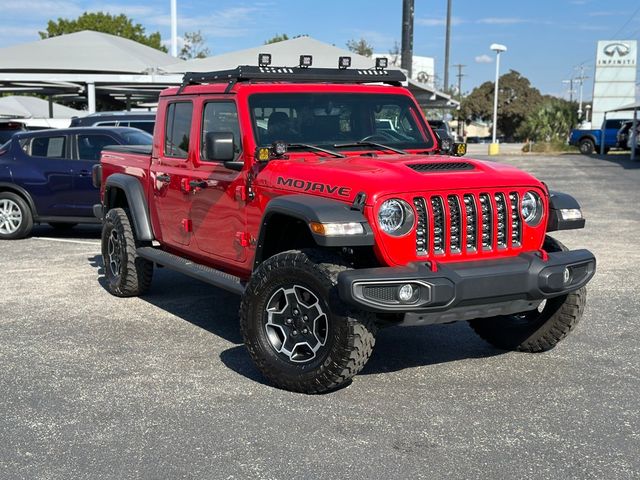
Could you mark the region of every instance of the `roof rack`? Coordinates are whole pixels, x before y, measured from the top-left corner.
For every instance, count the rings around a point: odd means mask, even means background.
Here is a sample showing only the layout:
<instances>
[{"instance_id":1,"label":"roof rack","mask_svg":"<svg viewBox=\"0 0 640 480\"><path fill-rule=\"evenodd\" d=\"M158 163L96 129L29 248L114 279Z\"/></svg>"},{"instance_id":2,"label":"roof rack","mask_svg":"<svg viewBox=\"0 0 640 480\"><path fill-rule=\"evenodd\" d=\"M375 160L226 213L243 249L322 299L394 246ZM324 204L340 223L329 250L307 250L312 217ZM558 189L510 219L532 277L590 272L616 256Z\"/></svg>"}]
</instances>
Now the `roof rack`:
<instances>
[{"instance_id":1,"label":"roof rack","mask_svg":"<svg viewBox=\"0 0 640 480\"><path fill-rule=\"evenodd\" d=\"M295 83L325 82L334 83L367 83L380 82L392 85L399 86L406 80L406 76L399 70L373 69L349 69L285 67L265 66L254 66L244 65L234 69L214 72L186 72L178 92L179 95L186 86L199 84L228 82L227 94L237 82L254 80L263 81L283 81Z\"/></svg>"}]
</instances>

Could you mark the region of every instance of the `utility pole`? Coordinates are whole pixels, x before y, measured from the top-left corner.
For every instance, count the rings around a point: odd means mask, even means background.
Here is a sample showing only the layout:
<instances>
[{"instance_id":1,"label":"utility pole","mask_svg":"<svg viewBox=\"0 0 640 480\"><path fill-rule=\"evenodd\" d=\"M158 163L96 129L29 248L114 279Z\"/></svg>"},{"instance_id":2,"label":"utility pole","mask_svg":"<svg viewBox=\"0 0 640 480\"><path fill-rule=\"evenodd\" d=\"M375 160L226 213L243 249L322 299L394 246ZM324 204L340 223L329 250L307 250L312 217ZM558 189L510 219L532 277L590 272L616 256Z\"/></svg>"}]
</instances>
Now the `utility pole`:
<instances>
[{"instance_id":1,"label":"utility pole","mask_svg":"<svg viewBox=\"0 0 640 480\"><path fill-rule=\"evenodd\" d=\"M449 87L449 67L450 45L451 21L451 0L447 0L447 6L446 27L445 50L444 75L444 91L446 92Z\"/></svg>"},{"instance_id":2,"label":"utility pole","mask_svg":"<svg viewBox=\"0 0 640 480\"><path fill-rule=\"evenodd\" d=\"M584 80L588 78L584 73L585 67L582 63L579 68L580 70L580 75L576 79L579 83L579 98L578 117L579 121L582 117L583 109L582 111L583 97L583 88Z\"/></svg>"},{"instance_id":3,"label":"utility pole","mask_svg":"<svg viewBox=\"0 0 640 480\"><path fill-rule=\"evenodd\" d=\"M414 5L414 0L403 0L402 25L401 59L401 68L405 69L408 74L408 78L412 78L413 44Z\"/></svg>"},{"instance_id":4,"label":"utility pole","mask_svg":"<svg viewBox=\"0 0 640 480\"><path fill-rule=\"evenodd\" d=\"M574 78L572 77L571 79L562 81L563 84L569 84L569 94L570 98L569 100L572 104L573 101L574 85Z\"/></svg>"},{"instance_id":5,"label":"utility pole","mask_svg":"<svg viewBox=\"0 0 640 480\"><path fill-rule=\"evenodd\" d=\"M462 73L462 69L467 66L462 64L457 64L452 66L458 69L457 77L458 81L458 101L461 102L462 100L462 79L465 75ZM457 133L459 137L463 137L463 130L462 125L463 121L461 108L459 106L458 112Z\"/></svg>"}]
</instances>

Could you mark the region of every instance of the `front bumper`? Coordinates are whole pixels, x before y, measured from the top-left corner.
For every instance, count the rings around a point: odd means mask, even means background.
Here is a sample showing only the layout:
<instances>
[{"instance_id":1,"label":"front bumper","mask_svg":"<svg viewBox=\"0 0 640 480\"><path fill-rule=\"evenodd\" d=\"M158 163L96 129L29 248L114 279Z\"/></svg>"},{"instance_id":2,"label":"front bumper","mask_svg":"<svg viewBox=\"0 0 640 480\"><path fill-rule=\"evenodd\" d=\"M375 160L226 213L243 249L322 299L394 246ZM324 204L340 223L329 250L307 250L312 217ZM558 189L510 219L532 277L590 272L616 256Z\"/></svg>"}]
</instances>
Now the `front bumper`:
<instances>
[{"instance_id":1,"label":"front bumper","mask_svg":"<svg viewBox=\"0 0 640 480\"><path fill-rule=\"evenodd\" d=\"M492 260L441 264L423 263L414 263L404 267L390 267L344 271L338 275L338 287L340 296L343 301L362 310L380 313L404 314L404 324L431 324L517 313L536 308L543 300L563 295L579 289L589 282L595 273L596 263L594 255L586 249L549 253L543 258L539 253L524 253L516 257ZM412 285L414 294L408 301L401 301L398 294L400 287L408 284Z\"/></svg>"}]
</instances>

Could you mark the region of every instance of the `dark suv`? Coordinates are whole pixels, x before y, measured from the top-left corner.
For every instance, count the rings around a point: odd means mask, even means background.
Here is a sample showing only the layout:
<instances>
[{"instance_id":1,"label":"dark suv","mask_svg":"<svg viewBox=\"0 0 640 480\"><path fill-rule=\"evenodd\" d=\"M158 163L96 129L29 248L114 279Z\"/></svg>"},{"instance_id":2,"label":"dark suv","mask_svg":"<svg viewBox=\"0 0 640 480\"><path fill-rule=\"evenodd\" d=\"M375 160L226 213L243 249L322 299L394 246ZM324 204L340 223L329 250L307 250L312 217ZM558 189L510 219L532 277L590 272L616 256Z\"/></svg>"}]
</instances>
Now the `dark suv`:
<instances>
[{"instance_id":1,"label":"dark suv","mask_svg":"<svg viewBox=\"0 0 640 480\"><path fill-rule=\"evenodd\" d=\"M155 112L99 112L82 117L76 117L72 119L70 127L86 127L90 126L111 127L128 127L137 128L152 134L155 123Z\"/></svg>"},{"instance_id":2,"label":"dark suv","mask_svg":"<svg viewBox=\"0 0 640 480\"><path fill-rule=\"evenodd\" d=\"M17 133L0 147L0 239L13 239L25 237L29 234L34 223L48 223L57 228L69 228L78 223L96 223L92 207L99 199L99 192L92 184L91 172L93 165L99 161L101 151L108 145L151 145L153 139L148 133L132 128L72 128L64 129Z\"/></svg>"}]
</instances>

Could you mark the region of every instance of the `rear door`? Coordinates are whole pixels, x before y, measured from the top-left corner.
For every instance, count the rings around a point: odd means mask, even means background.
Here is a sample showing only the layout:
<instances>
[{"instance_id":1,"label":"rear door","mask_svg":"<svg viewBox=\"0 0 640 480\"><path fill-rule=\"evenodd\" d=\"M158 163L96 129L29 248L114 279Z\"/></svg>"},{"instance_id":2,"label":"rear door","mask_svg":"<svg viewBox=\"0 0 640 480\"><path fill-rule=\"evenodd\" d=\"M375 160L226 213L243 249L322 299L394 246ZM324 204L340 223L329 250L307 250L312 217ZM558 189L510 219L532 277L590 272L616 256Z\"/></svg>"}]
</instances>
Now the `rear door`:
<instances>
[{"instance_id":1,"label":"rear door","mask_svg":"<svg viewBox=\"0 0 640 480\"><path fill-rule=\"evenodd\" d=\"M21 179L14 176L14 181L28 190L34 200L39 216L73 216L73 171L70 148L69 136L52 131L50 134L27 137L20 140L25 168L19 170Z\"/></svg>"},{"instance_id":2,"label":"rear door","mask_svg":"<svg viewBox=\"0 0 640 480\"><path fill-rule=\"evenodd\" d=\"M164 143L159 146L157 157L152 158L151 169L152 191L163 243L179 248L184 248L191 243L192 230L189 209L188 193L185 188L189 180L189 168L193 164L194 150L192 139L194 133L192 124L193 102L187 98L167 103L162 127Z\"/></svg>"},{"instance_id":3,"label":"rear door","mask_svg":"<svg viewBox=\"0 0 640 480\"><path fill-rule=\"evenodd\" d=\"M72 165L74 197L75 203L73 207L76 212L75 216L93 216L92 206L99 203L99 190L93 186L91 174L93 166L100 161L101 152L106 146L113 145L117 145L121 143L116 137L105 133L79 133L73 135L74 143L74 148L73 157L75 160Z\"/></svg>"}]
</instances>

